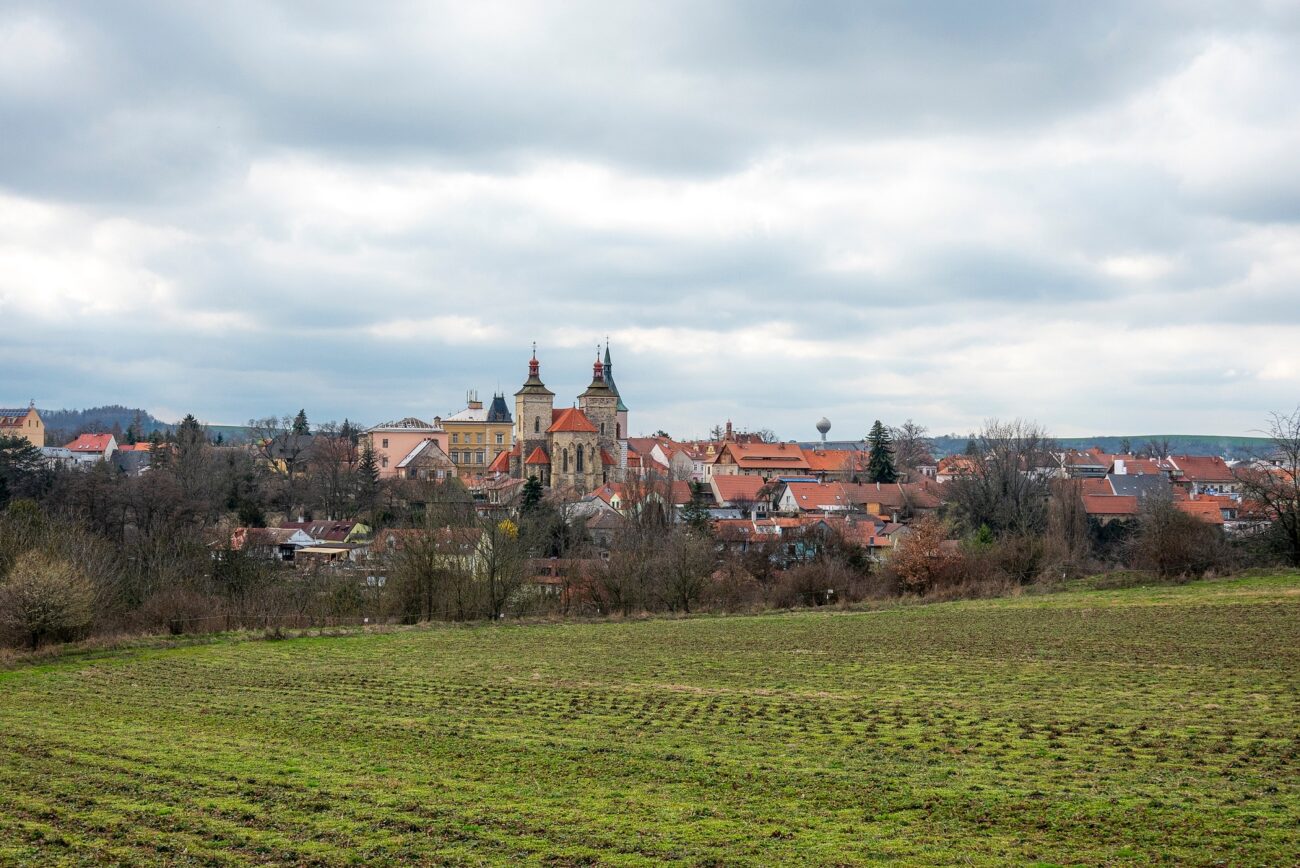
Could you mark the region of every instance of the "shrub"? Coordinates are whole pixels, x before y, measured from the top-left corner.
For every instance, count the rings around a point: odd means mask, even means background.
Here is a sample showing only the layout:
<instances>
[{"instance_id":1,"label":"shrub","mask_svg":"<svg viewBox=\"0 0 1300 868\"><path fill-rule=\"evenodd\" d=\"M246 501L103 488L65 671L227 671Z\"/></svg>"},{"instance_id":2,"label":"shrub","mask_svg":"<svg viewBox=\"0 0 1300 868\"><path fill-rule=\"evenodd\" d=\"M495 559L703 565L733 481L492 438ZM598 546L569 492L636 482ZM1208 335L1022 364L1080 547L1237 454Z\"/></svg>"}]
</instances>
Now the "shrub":
<instances>
[{"instance_id":1,"label":"shrub","mask_svg":"<svg viewBox=\"0 0 1300 868\"><path fill-rule=\"evenodd\" d=\"M38 551L28 551L15 559L5 581L0 587L0 630L35 649L45 640L65 641L78 637L91 625L94 615L94 589L84 575L69 561L55 558Z\"/></svg>"},{"instance_id":2,"label":"shrub","mask_svg":"<svg viewBox=\"0 0 1300 868\"><path fill-rule=\"evenodd\" d=\"M135 619L140 629L146 632L156 632L164 630L173 635L208 632L223 629L225 622L221 599L182 588L173 588L151 595L140 607L135 614Z\"/></svg>"},{"instance_id":3,"label":"shrub","mask_svg":"<svg viewBox=\"0 0 1300 868\"><path fill-rule=\"evenodd\" d=\"M1154 499L1145 504L1139 519L1136 533L1130 545L1131 562L1134 567L1151 571L1164 578L1187 577L1198 577L1211 570L1221 569L1227 564L1229 552L1221 530L1179 509L1170 499Z\"/></svg>"}]
</instances>

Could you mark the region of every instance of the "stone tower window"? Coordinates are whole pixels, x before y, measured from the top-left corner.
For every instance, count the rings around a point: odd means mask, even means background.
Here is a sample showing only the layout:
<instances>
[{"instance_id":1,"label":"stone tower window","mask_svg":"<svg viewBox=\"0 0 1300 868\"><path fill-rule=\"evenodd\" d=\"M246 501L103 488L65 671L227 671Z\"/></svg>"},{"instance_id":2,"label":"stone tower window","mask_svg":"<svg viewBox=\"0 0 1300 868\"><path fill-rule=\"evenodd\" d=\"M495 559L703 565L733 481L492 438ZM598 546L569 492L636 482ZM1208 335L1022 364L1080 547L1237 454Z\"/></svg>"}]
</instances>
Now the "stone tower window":
<instances>
[{"instance_id":1,"label":"stone tower window","mask_svg":"<svg viewBox=\"0 0 1300 868\"><path fill-rule=\"evenodd\" d=\"M534 433L540 433L540 417L535 417L534 426Z\"/></svg>"},{"instance_id":2,"label":"stone tower window","mask_svg":"<svg viewBox=\"0 0 1300 868\"><path fill-rule=\"evenodd\" d=\"M621 423L616 423L616 438L621 440Z\"/></svg>"},{"instance_id":3,"label":"stone tower window","mask_svg":"<svg viewBox=\"0 0 1300 868\"><path fill-rule=\"evenodd\" d=\"M604 436L606 432L606 423L601 421L600 428L600 435Z\"/></svg>"}]
</instances>

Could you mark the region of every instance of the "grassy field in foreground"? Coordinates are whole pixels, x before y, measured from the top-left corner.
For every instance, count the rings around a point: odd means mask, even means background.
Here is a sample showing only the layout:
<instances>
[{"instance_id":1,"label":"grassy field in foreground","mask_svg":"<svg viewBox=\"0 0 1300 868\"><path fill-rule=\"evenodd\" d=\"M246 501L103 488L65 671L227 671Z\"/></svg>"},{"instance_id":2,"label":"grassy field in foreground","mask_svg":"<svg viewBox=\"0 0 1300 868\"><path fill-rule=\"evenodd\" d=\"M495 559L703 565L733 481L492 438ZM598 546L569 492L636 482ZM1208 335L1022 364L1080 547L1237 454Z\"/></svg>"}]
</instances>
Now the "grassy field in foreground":
<instances>
[{"instance_id":1,"label":"grassy field in foreground","mask_svg":"<svg viewBox=\"0 0 1300 868\"><path fill-rule=\"evenodd\" d=\"M1296 864L1300 852L1300 575L901 608L871 613L818 613L617 623L429 629L344 638L214 644L167 650L144 649L0 672L0 863L353 863L742 864L871 862Z\"/></svg>"}]
</instances>

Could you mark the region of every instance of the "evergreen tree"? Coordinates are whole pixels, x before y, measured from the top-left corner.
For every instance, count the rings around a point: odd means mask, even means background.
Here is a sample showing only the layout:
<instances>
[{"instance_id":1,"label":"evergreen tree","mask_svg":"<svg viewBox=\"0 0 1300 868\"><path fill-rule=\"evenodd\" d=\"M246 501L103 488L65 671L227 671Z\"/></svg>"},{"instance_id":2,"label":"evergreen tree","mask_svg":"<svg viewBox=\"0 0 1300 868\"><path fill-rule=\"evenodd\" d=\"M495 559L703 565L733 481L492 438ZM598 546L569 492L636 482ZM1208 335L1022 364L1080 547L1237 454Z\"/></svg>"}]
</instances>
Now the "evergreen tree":
<instances>
[{"instance_id":1,"label":"evergreen tree","mask_svg":"<svg viewBox=\"0 0 1300 868\"><path fill-rule=\"evenodd\" d=\"M292 425L292 433L295 435L306 435L310 433L310 427L305 413L305 409L300 409L295 418Z\"/></svg>"},{"instance_id":2,"label":"evergreen tree","mask_svg":"<svg viewBox=\"0 0 1300 868\"><path fill-rule=\"evenodd\" d=\"M529 477L524 486L522 492L522 496L521 511L526 513L531 512L537 508L541 503L543 495L543 488L537 477L534 475Z\"/></svg>"},{"instance_id":3,"label":"evergreen tree","mask_svg":"<svg viewBox=\"0 0 1300 868\"><path fill-rule=\"evenodd\" d=\"M968 441L965 447L964 454L969 457L978 457L978 445L973 435L968 438Z\"/></svg>"},{"instance_id":4,"label":"evergreen tree","mask_svg":"<svg viewBox=\"0 0 1300 868\"><path fill-rule=\"evenodd\" d=\"M182 449L206 443L206 435L202 426L192 414L187 414L179 424L176 430L176 441Z\"/></svg>"},{"instance_id":5,"label":"evergreen tree","mask_svg":"<svg viewBox=\"0 0 1300 868\"><path fill-rule=\"evenodd\" d=\"M876 420L868 434L869 450L867 473L868 481L879 483L893 483L897 481L898 475L894 462L892 444L888 431L879 420Z\"/></svg>"},{"instance_id":6,"label":"evergreen tree","mask_svg":"<svg viewBox=\"0 0 1300 868\"><path fill-rule=\"evenodd\" d=\"M140 442L143 439L143 435L141 414L137 411L126 431L124 441L129 445L133 445Z\"/></svg>"},{"instance_id":7,"label":"evergreen tree","mask_svg":"<svg viewBox=\"0 0 1300 868\"><path fill-rule=\"evenodd\" d=\"M373 520L373 513L377 506L379 491L379 469L377 461L369 440L364 443L357 469L358 493L358 499L361 510Z\"/></svg>"},{"instance_id":8,"label":"evergreen tree","mask_svg":"<svg viewBox=\"0 0 1300 868\"><path fill-rule=\"evenodd\" d=\"M42 453L24 437L0 436L0 509L17 497L28 498L37 496L44 491L51 478Z\"/></svg>"},{"instance_id":9,"label":"evergreen tree","mask_svg":"<svg viewBox=\"0 0 1300 868\"><path fill-rule=\"evenodd\" d=\"M692 494L691 499L682 509L680 515L682 522L696 532L707 535L712 533L712 520L708 510L704 486L699 482L693 482L692 487Z\"/></svg>"}]
</instances>

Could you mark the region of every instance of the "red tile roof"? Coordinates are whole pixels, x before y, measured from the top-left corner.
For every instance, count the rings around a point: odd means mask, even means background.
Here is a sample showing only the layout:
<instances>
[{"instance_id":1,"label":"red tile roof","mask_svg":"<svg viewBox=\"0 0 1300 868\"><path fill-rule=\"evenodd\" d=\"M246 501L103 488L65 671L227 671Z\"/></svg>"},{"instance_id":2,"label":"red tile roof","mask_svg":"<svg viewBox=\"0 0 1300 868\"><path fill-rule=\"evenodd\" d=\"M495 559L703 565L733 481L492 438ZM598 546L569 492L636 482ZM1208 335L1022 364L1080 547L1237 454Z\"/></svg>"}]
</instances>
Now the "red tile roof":
<instances>
[{"instance_id":1,"label":"red tile roof","mask_svg":"<svg viewBox=\"0 0 1300 868\"><path fill-rule=\"evenodd\" d=\"M1214 456L1171 456L1169 460L1181 473L1183 481L1198 483L1230 483L1235 481L1232 471L1221 457Z\"/></svg>"},{"instance_id":2,"label":"red tile roof","mask_svg":"<svg viewBox=\"0 0 1300 868\"><path fill-rule=\"evenodd\" d=\"M83 434L64 447L74 452L89 453L103 453L108 447L112 438L112 434Z\"/></svg>"},{"instance_id":3,"label":"red tile roof","mask_svg":"<svg viewBox=\"0 0 1300 868\"><path fill-rule=\"evenodd\" d=\"M558 411L558 415L553 415L553 424L547 429L547 433L566 432L597 433L597 429L580 409L571 407Z\"/></svg>"},{"instance_id":4,"label":"red tile roof","mask_svg":"<svg viewBox=\"0 0 1300 868\"><path fill-rule=\"evenodd\" d=\"M488 467L488 472L495 473L505 473L509 471L509 463L511 455L516 451L511 449L510 451L503 451L496 456Z\"/></svg>"},{"instance_id":5,"label":"red tile roof","mask_svg":"<svg viewBox=\"0 0 1300 868\"><path fill-rule=\"evenodd\" d=\"M538 446L531 452L525 461L525 465L548 465L551 463L548 455L543 447Z\"/></svg>"},{"instance_id":6,"label":"red tile roof","mask_svg":"<svg viewBox=\"0 0 1300 868\"><path fill-rule=\"evenodd\" d=\"M1086 494L1082 496L1086 513L1090 515L1106 516L1125 515L1138 515L1138 505L1136 496L1124 495L1096 495Z\"/></svg>"},{"instance_id":7,"label":"red tile roof","mask_svg":"<svg viewBox=\"0 0 1300 868\"><path fill-rule=\"evenodd\" d=\"M600 451L601 455L602 463L605 466L616 466L619 462L611 456L608 451L602 448Z\"/></svg>"},{"instance_id":8,"label":"red tile roof","mask_svg":"<svg viewBox=\"0 0 1300 868\"><path fill-rule=\"evenodd\" d=\"M727 442L712 463L722 464L724 456L730 455L736 464L743 469L799 470L804 471L810 470L801 448L795 444L781 443L742 443Z\"/></svg>"},{"instance_id":9,"label":"red tile roof","mask_svg":"<svg viewBox=\"0 0 1300 868\"><path fill-rule=\"evenodd\" d=\"M1224 521L1220 504L1210 500L1177 500L1173 503L1177 508L1186 513L1211 524L1222 525Z\"/></svg>"},{"instance_id":10,"label":"red tile roof","mask_svg":"<svg viewBox=\"0 0 1300 868\"><path fill-rule=\"evenodd\" d=\"M759 476L731 475L716 475L711 477L711 484L720 503L731 503L737 501L756 501L760 490L768 483Z\"/></svg>"}]
</instances>

